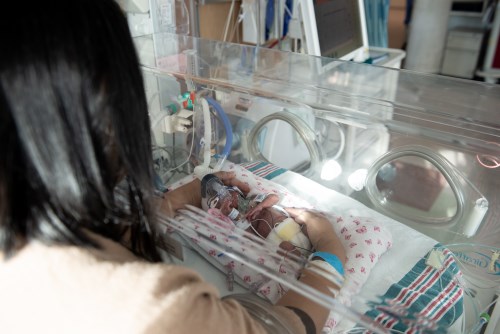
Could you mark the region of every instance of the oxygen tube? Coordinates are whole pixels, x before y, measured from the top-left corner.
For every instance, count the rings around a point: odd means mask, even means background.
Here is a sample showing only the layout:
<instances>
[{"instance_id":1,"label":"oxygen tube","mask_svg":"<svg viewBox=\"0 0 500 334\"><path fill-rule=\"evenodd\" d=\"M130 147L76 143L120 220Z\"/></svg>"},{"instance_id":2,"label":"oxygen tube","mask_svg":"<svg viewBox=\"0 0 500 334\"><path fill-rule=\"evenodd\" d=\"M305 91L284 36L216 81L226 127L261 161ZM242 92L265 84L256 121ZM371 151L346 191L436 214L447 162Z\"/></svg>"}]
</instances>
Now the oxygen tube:
<instances>
[{"instance_id":1,"label":"oxygen tube","mask_svg":"<svg viewBox=\"0 0 500 334\"><path fill-rule=\"evenodd\" d=\"M233 139L233 133L230 121L220 104L210 97L200 97L204 123L204 136L202 140L204 149L203 150L203 163L200 165L195 167L194 170L195 175L201 180L206 174L210 174L221 170L223 164L230 153ZM210 109L210 105L214 109L222 121L225 131L226 136L225 145L222 154L218 155L218 160L213 168L210 167L211 157L211 149L212 131Z\"/></svg>"}]
</instances>

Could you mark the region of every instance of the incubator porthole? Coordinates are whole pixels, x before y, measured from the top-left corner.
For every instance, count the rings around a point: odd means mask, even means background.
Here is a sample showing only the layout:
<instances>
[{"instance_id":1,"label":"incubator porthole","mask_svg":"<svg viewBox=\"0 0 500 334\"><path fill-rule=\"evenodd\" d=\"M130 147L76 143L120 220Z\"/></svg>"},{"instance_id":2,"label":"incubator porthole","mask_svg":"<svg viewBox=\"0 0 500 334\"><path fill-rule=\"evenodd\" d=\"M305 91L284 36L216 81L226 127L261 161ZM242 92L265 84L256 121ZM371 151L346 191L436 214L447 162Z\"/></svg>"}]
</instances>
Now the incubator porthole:
<instances>
[{"instance_id":1,"label":"incubator porthole","mask_svg":"<svg viewBox=\"0 0 500 334\"><path fill-rule=\"evenodd\" d=\"M390 205L393 210L397 210L404 214L409 214L422 217L427 220L438 220L447 221L457 214L457 201L450 186L441 172L429 162L419 157L410 157L406 156L394 160L384 165L377 174L376 179L377 188L383 198L380 200L386 205Z\"/></svg>"},{"instance_id":2,"label":"incubator porthole","mask_svg":"<svg viewBox=\"0 0 500 334\"><path fill-rule=\"evenodd\" d=\"M251 160L261 160L273 163L273 164L305 175L316 172L326 157L317 139L316 134L308 123L298 116L287 111L274 113L265 117L255 124L251 130L248 137L248 152Z\"/></svg>"},{"instance_id":3,"label":"incubator porthole","mask_svg":"<svg viewBox=\"0 0 500 334\"><path fill-rule=\"evenodd\" d=\"M420 223L440 224L453 222L461 217L463 209L463 196L456 176L448 164L433 153L419 151L417 148L407 149L399 149L387 154L376 162L369 170L366 183L367 191L370 200L382 211L395 218L405 218Z\"/></svg>"}]
</instances>

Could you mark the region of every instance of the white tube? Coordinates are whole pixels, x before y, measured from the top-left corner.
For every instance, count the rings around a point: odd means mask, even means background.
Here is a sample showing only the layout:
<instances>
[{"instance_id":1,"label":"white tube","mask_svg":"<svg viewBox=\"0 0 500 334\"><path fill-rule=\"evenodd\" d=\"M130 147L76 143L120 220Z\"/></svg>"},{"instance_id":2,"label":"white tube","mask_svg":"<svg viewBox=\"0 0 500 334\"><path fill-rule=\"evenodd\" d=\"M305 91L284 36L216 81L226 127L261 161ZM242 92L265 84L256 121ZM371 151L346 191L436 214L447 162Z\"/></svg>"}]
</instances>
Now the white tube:
<instances>
[{"instance_id":1,"label":"white tube","mask_svg":"<svg viewBox=\"0 0 500 334\"><path fill-rule=\"evenodd\" d=\"M446 41L448 26L448 21L451 9L451 0L415 0L414 2L409 32L406 60L405 61L405 69L428 73L439 73Z\"/></svg>"},{"instance_id":2,"label":"white tube","mask_svg":"<svg viewBox=\"0 0 500 334\"><path fill-rule=\"evenodd\" d=\"M204 145L203 160L203 164L195 167L194 170L195 175L201 180L206 174L213 172L209 167L211 158L211 142L212 132L210 116L210 112L208 103L205 98L200 98L201 102L204 121Z\"/></svg>"},{"instance_id":3,"label":"white tube","mask_svg":"<svg viewBox=\"0 0 500 334\"><path fill-rule=\"evenodd\" d=\"M481 198L476 201L475 205L470 209L467 217L464 221L462 229L462 233L467 237L472 237L476 235L477 231L480 226L482 222L484 217L488 210L488 202L485 198Z\"/></svg>"},{"instance_id":4,"label":"white tube","mask_svg":"<svg viewBox=\"0 0 500 334\"><path fill-rule=\"evenodd\" d=\"M484 332L484 334L490 334L499 333L498 329L500 329L496 327L500 327L499 323L500 317L500 308L499 303L496 303L494 308L491 314L490 319ZM496 294L495 298L500 298L500 289Z\"/></svg>"}]
</instances>

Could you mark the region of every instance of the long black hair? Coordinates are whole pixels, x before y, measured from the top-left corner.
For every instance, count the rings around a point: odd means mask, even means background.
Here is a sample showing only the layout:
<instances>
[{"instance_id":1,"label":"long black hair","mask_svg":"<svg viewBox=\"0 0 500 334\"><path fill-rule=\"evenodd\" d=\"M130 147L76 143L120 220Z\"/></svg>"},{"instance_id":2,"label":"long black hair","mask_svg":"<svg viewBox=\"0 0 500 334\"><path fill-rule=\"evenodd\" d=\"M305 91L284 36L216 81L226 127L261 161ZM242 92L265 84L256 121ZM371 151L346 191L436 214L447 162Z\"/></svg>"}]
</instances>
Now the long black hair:
<instances>
[{"instance_id":1,"label":"long black hair","mask_svg":"<svg viewBox=\"0 0 500 334\"><path fill-rule=\"evenodd\" d=\"M157 259L150 234L146 232L147 218L147 199L152 185L151 140L144 87L138 61L125 17L117 4L111 0L56 0L52 1L15 2L11 15L4 15L0 21L3 46L0 57L0 250L9 257L26 242L38 240L48 244L66 244L97 247L82 230L82 226L117 240L126 230L132 233L132 250L151 259ZM127 205L117 201L114 191L119 180L126 180Z\"/></svg>"}]
</instances>

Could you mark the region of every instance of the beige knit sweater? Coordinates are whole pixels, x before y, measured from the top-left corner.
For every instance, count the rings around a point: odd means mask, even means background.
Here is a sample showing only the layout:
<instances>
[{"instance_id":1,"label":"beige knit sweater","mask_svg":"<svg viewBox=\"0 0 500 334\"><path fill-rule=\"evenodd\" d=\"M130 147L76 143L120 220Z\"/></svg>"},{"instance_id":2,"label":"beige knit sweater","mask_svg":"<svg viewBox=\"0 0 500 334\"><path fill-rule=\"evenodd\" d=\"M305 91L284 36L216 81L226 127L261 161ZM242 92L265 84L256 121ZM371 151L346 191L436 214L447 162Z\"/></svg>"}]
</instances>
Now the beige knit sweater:
<instances>
[{"instance_id":1,"label":"beige knit sweater","mask_svg":"<svg viewBox=\"0 0 500 334\"><path fill-rule=\"evenodd\" d=\"M124 247L105 238L94 236L102 246L103 250L92 250L66 246L49 247L33 241L8 261L0 258L0 333L195 333L263 333L263 329L237 302L229 300L221 301L215 287L203 281L197 273L179 266L147 263L138 259ZM277 307L278 312L286 316L299 332L305 331L299 319L288 309Z\"/></svg>"}]
</instances>

